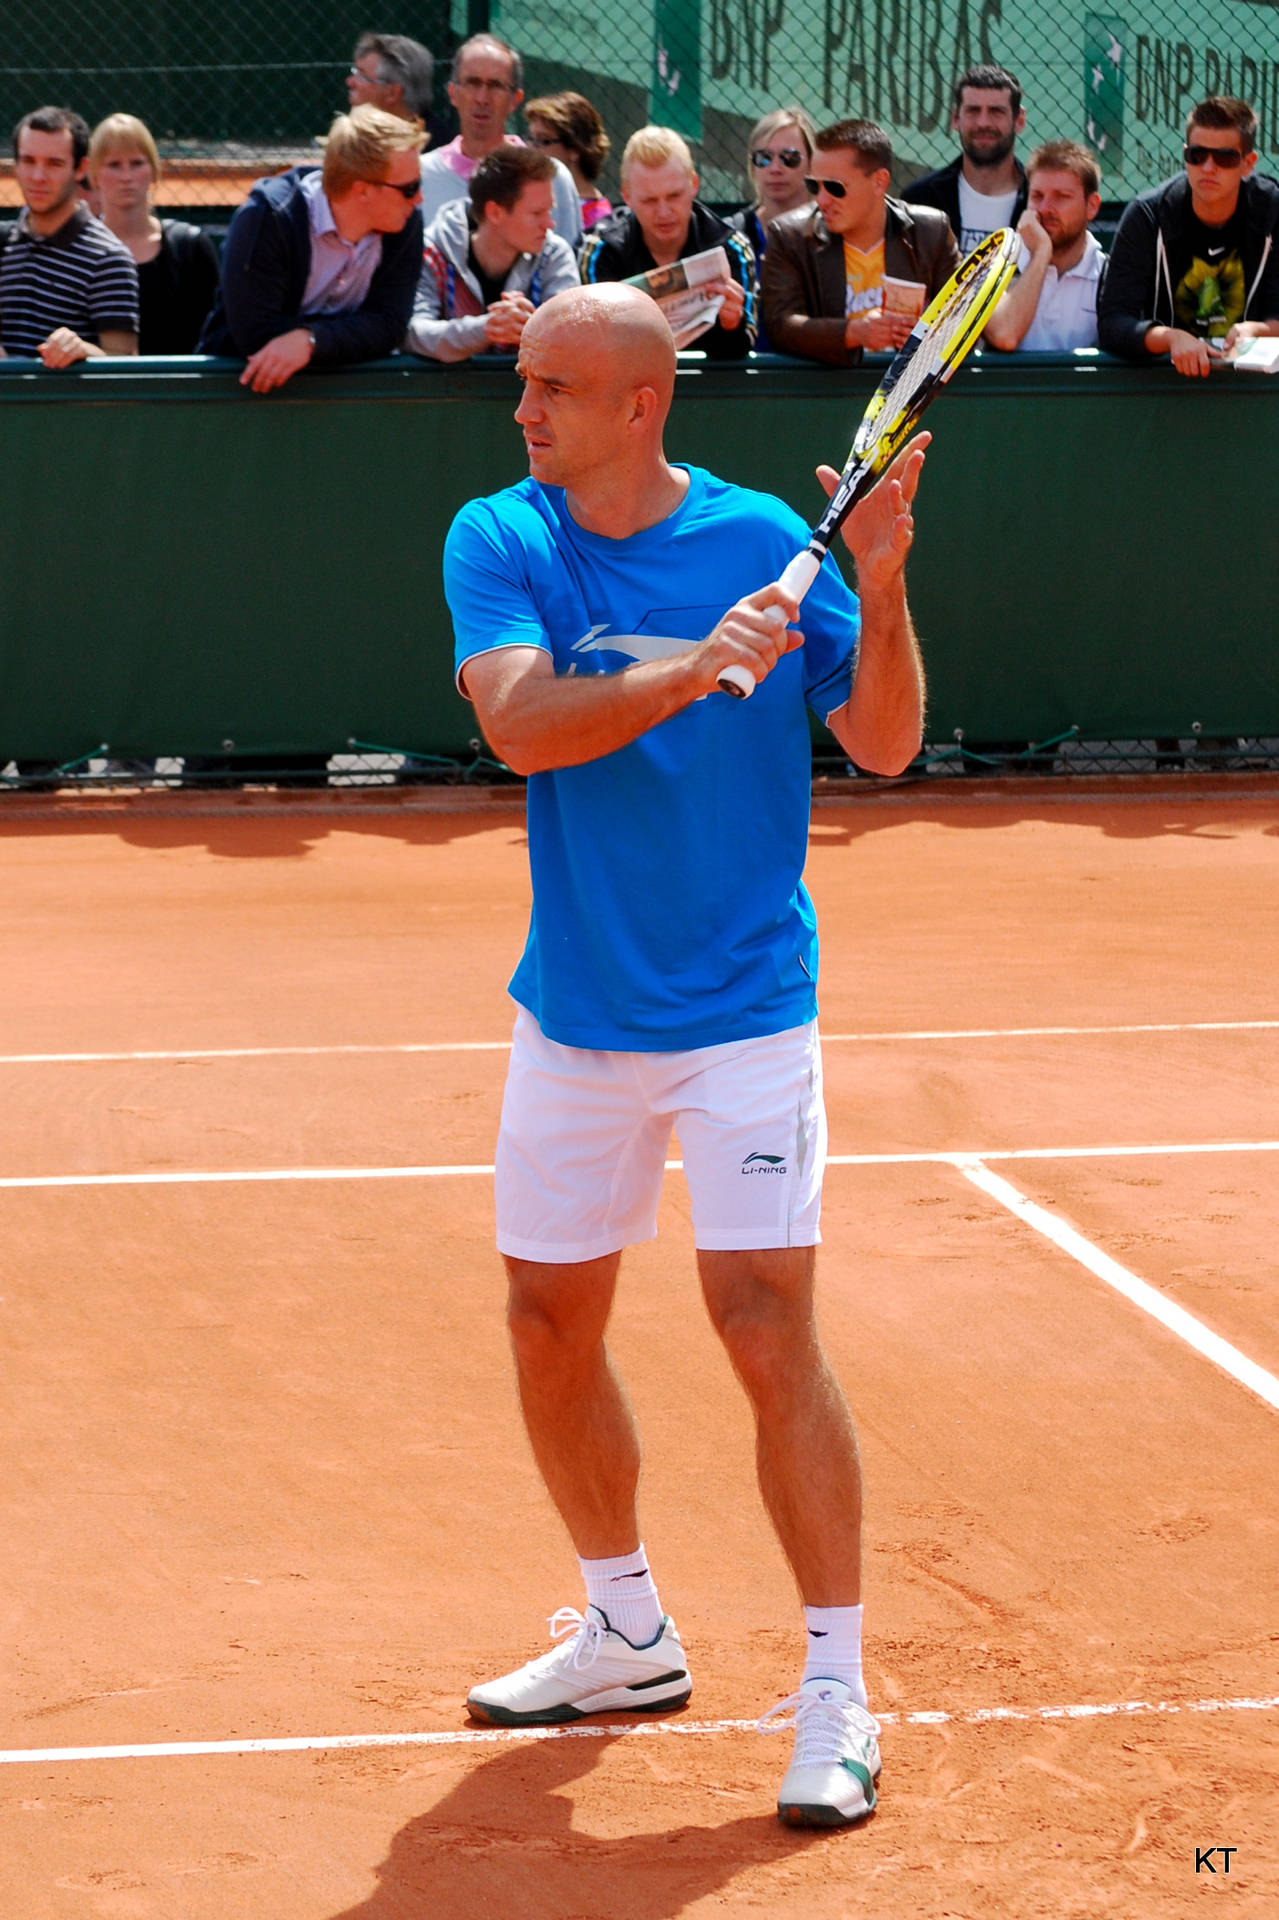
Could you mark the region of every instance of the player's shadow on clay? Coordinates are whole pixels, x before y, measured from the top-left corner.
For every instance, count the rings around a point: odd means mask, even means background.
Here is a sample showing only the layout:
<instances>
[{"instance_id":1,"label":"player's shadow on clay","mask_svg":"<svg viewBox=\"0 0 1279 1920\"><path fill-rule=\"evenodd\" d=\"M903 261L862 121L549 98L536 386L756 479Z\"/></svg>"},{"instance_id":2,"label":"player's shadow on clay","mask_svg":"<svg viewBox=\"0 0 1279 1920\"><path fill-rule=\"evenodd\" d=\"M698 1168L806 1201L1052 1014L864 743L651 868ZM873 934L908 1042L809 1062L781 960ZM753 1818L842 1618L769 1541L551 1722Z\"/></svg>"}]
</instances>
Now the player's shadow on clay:
<instances>
[{"instance_id":1,"label":"player's shadow on clay","mask_svg":"<svg viewBox=\"0 0 1279 1920\"><path fill-rule=\"evenodd\" d=\"M378 1885L366 1900L332 1915L329 1920L472 1920L488 1915L507 1920L671 1920L748 1869L793 1860L797 1846L849 1845L850 1835L794 1832L781 1826L771 1809L719 1823L655 1826L639 1801L625 1833L606 1838L574 1827L574 1797L564 1789L591 1772L613 1741L602 1736L554 1739L512 1747L477 1767L429 1812L409 1822L394 1838L388 1856L376 1869ZM691 1813L705 1803L697 1784L680 1790Z\"/></svg>"}]
</instances>

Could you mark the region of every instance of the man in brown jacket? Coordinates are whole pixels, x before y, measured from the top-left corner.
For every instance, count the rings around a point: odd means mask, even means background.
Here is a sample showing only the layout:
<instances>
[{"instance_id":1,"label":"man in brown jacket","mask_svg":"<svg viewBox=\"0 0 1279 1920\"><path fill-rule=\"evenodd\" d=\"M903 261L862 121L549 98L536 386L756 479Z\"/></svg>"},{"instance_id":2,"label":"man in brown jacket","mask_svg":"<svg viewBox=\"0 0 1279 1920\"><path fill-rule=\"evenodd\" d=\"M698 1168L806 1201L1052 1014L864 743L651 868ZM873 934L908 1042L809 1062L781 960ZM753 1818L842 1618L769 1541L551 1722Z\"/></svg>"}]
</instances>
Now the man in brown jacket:
<instances>
[{"instance_id":1,"label":"man in brown jacket","mask_svg":"<svg viewBox=\"0 0 1279 1920\"><path fill-rule=\"evenodd\" d=\"M887 134L871 121L845 120L823 130L816 138L812 178L805 182L817 205L795 210L770 223L762 277L762 303L766 331L776 350L844 365L857 363L864 350L894 350L904 342L918 314L954 271L960 257L945 214L927 207L910 206L888 195L892 154Z\"/></svg>"}]
</instances>

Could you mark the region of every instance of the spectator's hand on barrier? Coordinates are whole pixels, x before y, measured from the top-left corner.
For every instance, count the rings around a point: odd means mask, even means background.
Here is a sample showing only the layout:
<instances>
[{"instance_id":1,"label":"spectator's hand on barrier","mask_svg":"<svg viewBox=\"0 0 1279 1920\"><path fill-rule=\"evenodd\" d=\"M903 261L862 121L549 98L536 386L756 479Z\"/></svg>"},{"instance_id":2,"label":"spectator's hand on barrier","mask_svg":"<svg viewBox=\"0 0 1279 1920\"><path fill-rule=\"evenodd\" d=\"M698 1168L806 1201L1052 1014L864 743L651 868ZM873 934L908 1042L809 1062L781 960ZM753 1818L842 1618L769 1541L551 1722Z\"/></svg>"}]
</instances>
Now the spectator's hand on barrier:
<instances>
[{"instance_id":1,"label":"spectator's hand on barrier","mask_svg":"<svg viewBox=\"0 0 1279 1920\"><path fill-rule=\"evenodd\" d=\"M525 326L535 309L527 296L522 293L512 291L504 293L497 302L491 303L485 318L485 330L491 346L518 346Z\"/></svg>"},{"instance_id":2,"label":"spectator's hand on barrier","mask_svg":"<svg viewBox=\"0 0 1279 1920\"><path fill-rule=\"evenodd\" d=\"M38 354L46 368L59 369L68 367L91 356L90 345L69 328L59 327L37 348Z\"/></svg>"},{"instance_id":3,"label":"spectator's hand on barrier","mask_svg":"<svg viewBox=\"0 0 1279 1920\"><path fill-rule=\"evenodd\" d=\"M725 330L734 330L742 323L745 305L745 290L739 282L730 277L716 282L715 291L723 295L723 304L718 315L718 325Z\"/></svg>"},{"instance_id":4,"label":"spectator's hand on barrier","mask_svg":"<svg viewBox=\"0 0 1279 1920\"><path fill-rule=\"evenodd\" d=\"M879 308L848 316L845 326L845 342L850 347L860 347L873 351L895 350L903 344L911 332L914 322L909 315L892 313Z\"/></svg>"},{"instance_id":5,"label":"spectator's hand on barrier","mask_svg":"<svg viewBox=\"0 0 1279 1920\"><path fill-rule=\"evenodd\" d=\"M1028 206L1017 223L1017 232L1034 257L1050 254L1052 247L1051 237L1040 221L1036 212Z\"/></svg>"},{"instance_id":6,"label":"spectator's hand on barrier","mask_svg":"<svg viewBox=\"0 0 1279 1920\"><path fill-rule=\"evenodd\" d=\"M1175 328L1170 330L1169 351L1172 364L1178 373L1188 377L1208 377L1213 360L1222 358L1219 348L1215 349L1206 341L1184 330Z\"/></svg>"},{"instance_id":7,"label":"spectator's hand on barrier","mask_svg":"<svg viewBox=\"0 0 1279 1920\"><path fill-rule=\"evenodd\" d=\"M265 393L283 385L310 362L314 349L309 331L304 328L296 328L273 339L248 358L239 384L250 386L254 392Z\"/></svg>"},{"instance_id":8,"label":"spectator's hand on barrier","mask_svg":"<svg viewBox=\"0 0 1279 1920\"><path fill-rule=\"evenodd\" d=\"M1232 326L1226 336L1224 346L1227 353L1232 353L1252 339L1264 337L1273 333L1275 328L1265 322L1257 322L1243 321Z\"/></svg>"}]
</instances>

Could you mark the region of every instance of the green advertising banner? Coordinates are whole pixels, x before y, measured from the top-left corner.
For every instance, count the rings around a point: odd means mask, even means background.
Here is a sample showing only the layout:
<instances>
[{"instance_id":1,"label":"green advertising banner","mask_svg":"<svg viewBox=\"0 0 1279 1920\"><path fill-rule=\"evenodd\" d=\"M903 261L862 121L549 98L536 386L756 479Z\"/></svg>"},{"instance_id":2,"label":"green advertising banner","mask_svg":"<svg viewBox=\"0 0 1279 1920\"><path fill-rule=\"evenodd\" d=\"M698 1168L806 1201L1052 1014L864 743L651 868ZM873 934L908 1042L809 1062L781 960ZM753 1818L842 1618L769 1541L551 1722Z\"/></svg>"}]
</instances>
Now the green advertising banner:
<instances>
[{"instance_id":1,"label":"green advertising banner","mask_svg":"<svg viewBox=\"0 0 1279 1920\"><path fill-rule=\"evenodd\" d=\"M652 122L672 128L692 141L702 140L702 92L701 85L703 29L701 0L653 0L653 66L650 88L650 110Z\"/></svg>"}]
</instances>

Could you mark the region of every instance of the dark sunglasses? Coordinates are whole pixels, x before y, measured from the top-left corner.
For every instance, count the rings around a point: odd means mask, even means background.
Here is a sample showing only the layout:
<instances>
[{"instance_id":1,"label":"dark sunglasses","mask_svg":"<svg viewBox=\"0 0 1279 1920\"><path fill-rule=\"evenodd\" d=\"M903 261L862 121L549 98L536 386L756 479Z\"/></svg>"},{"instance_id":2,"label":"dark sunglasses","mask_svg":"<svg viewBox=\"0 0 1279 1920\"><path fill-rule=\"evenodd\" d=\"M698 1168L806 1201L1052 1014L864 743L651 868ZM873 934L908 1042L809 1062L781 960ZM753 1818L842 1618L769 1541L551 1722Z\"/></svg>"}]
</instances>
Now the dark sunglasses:
<instances>
[{"instance_id":1,"label":"dark sunglasses","mask_svg":"<svg viewBox=\"0 0 1279 1920\"><path fill-rule=\"evenodd\" d=\"M387 180L370 183L379 186L386 187L393 191L400 193L406 200L411 201L416 198L421 189L421 182L420 177L415 177L412 181L397 183Z\"/></svg>"},{"instance_id":2,"label":"dark sunglasses","mask_svg":"<svg viewBox=\"0 0 1279 1920\"><path fill-rule=\"evenodd\" d=\"M803 184L810 195L815 197L820 189L825 190L828 195L835 199L843 199L847 192L847 185L841 181L806 176Z\"/></svg>"},{"instance_id":3,"label":"dark sunglasses","mask_svg":"<svg viewBox=\"0 0 1279 1920\"><path fill-rule=\"evenodd\" d=\"M760 170L767 168L776 158L789 170L795 170L803 164L805 156L800 150L789 148L780 150L774 154L764 149L753 149L749 157L753 167Z\"/></svg>"},{"instance_id":4,"label":"dark sunglasses","mask_svg":"<svg viewBox=\"0 0 1279 1920\"><path fill-rule=\"evenodd\" d=\"M1187 143L1183 148L1183 157L1186 164L1197 167L1202 166L1212 159L1218 167L1231 170L1239 167L1245 155L1238 149Z\"/></svg>"}]
</instances>

